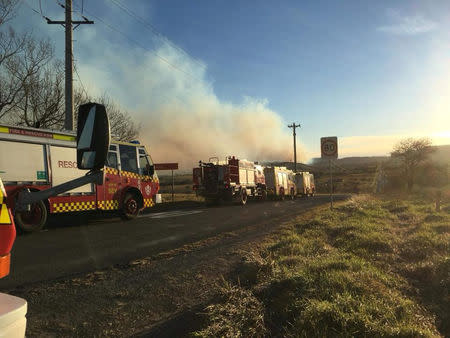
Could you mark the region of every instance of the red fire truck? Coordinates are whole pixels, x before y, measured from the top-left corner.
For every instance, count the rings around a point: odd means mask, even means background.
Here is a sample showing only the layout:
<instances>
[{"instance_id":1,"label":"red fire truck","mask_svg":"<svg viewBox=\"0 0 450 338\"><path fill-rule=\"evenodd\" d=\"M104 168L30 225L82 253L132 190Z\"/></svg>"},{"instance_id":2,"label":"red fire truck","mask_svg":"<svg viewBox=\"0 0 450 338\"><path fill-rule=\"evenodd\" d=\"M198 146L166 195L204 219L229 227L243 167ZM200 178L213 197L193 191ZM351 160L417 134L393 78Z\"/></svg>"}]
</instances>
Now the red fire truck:
<instances>
[{"instance_id":1,"label":"red fire truck","mask_svg":"<svg viewBox=\"0 0 450 338\"><path fill-rule=\"evenodd\" d=\"M24 211L14 210L18 194L25 189L32 191L41 191L82 176L88 172L77 169L76 142L76 135L72 133L4 125L0 125L0 169L8 197L7 204L13 211L16 225L23 231L28 232L39 230L46 224L48 214L85 211L90 210L118 210L123 218L128 219L136 217L140 210L154 205L159 188L159 181L150 156L145 147L138 142L127 143L114 141L111 142L106 164L103 170L103 185L90 183L67 192L32 204L30 210Z\"/></svg>"},{"instance_id":2,"label":"red fire truck","mask_svg":"<svg viewBox=\"0 0 450 338\"><path fill-rule=\"evenodd\" d=\"M248 197L256 197L265 200L267 195L263 168L253 162L238 159L230 156L225 161L221 162L216 158L210 158L208 163L199 161L199 167L193 169L194 190L196 191L197 195L204 196L207 204L211 204L221 201L232 201L245 206Z\"/></svg>"}]
</instances>

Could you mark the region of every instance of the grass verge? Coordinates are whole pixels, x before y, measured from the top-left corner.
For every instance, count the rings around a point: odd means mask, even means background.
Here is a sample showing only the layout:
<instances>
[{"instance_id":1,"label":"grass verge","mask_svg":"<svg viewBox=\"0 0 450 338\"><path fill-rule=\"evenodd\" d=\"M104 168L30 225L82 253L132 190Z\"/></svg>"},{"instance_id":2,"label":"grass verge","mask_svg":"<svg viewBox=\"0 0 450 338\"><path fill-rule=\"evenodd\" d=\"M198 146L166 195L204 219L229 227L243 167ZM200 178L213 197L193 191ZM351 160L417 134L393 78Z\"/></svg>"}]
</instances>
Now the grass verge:
<instances>
[{"instance_id":1,"label":"grass verge","mask_svg":"<svg viewBox=\"0 0 450 338\"><path fill-rule=\"evenodd\" d=\"M450 336L449 292L450 288L450 213L448 208L441 212L434 212L431 203L422 199L398 200L383 200L365 196L360 196L341 204L333 211L322 208L282 226L282 230L269 241L262 250L247 255L239 272L241 282L222 287L220 300L206 309L207 326L193 334L199 336L281 336L328 337L345 336L390 336L417 337Z\"/></svg>"}]
</instances>

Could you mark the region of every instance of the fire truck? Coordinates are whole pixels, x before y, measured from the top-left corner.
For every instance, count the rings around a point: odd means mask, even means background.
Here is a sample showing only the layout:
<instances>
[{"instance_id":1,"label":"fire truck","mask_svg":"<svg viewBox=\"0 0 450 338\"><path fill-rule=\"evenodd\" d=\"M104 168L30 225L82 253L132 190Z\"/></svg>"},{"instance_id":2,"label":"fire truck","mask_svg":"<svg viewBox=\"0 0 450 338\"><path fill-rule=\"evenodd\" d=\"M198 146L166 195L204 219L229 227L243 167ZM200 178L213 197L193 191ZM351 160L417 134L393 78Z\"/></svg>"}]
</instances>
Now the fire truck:
<instances>
[{"instance_id":1,"label":"fire truck","mask_svg":"<svg viewBox=\"0 0 450 338\"><path fill-rule=\"evenodd\" d=\"M246 160L241 160L237 158L229 156L225 161L221 161L217 158L210 158L208 162L199 161L199 167L193 169L193 180L194 184L193 188L199 196L205 197L205 201L208 205L223 201L234 202L241 205L246 205L248 197L257 198L265 200L267 196L266 183L262 166Z\"/></svg>"},{"instance_id":2,"label":"fire truck","mask_svg":"<svg viewBox=\"0 0 450 338\"><path fill-rule=\"evenodd\" d=\"M151 157L146 148L137 141L131 143L112 141L109 147L106 163L103 169L103 177L102 184L90 183L61 194L33 203L29 209L25 211L16 210L17 197L20 192L26 190L34 192L48 189L66 182L83 176L88 171L77 169L76 135L73 133L4 125L0 125L0 169L7 194L7 204L12 209L17 227L26 232L38 231L46 224L49 214L87 211L89 210L118 211L124 219L131 219L136 217L141 210L154 205L159 188L159 181Z\"/></svg>"},{"instance_id":3,"label":"fire truck","mask_svg":"<svg viewBox=\"0 0 450 338\"><path fill-rule=\"evenodd\" d=\"M274 167L265 167L264 172L267 188L268 194L271 199L278 199L283 200L287 197L294 199L296 194L295 175L293 171L288 169L285 167L272 166Z\"/></svg>"},{"instance_id":4,"label":"fire truck","mask_svg":"<svg viewBox=\"0 0 450 338\"><path fill-rule=\"evenodd\" d=\"M314 196L315 192L314 174L307 172L297 172L295 175L295 182L297 190L297 194L305 197L310 196Z\"/></svg>"}]
</instances>

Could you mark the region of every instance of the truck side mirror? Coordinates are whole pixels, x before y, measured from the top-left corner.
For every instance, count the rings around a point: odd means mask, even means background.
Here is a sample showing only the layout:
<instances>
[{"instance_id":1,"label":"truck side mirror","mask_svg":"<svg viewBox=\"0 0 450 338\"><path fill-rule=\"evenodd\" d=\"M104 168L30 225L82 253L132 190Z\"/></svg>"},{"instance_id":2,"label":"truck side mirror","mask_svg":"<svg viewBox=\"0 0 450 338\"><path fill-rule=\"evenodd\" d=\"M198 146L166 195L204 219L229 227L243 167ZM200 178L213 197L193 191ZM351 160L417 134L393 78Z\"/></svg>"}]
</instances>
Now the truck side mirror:
<instances>
[{"instance_id":1,"label":"truck side mirror","mask_svg":"<svg viewBox=\"0 0 450 338\"><path fill-rule=\"evenodd\" d=\"M79 169L89 169L98 170L104 167L108 152L110 140L110 130L109 121L104 105L93 103L88 103L86 104L80 105L78 114L77 131L77 165Z\"/></svg>"},{"instance_id":2,"label":"truck side mirror","mask_svg":"<svg viewBox=\"0 0 450 338\"><path fill-rule=\"evenodd\" d=\"M153 176L155 172L155 169L154 165L148 165L146 169L147 169L147 175L149 176Z\"/></svg>"}]
</instances>

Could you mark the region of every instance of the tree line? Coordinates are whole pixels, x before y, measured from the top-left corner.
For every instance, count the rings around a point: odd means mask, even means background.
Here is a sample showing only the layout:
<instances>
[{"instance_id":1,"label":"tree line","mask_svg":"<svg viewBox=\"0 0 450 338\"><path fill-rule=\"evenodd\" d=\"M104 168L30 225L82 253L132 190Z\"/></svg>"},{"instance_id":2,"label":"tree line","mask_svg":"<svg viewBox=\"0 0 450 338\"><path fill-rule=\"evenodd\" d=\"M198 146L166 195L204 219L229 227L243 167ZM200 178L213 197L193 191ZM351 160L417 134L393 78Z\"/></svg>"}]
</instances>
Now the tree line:
<instances>
[{"instance_id":1,"label":"tree line","mask_svg":"<svg viewBox=\"0 0 450 338\"><path fill-rule=\"evenodd\" d=\"M63 130L65 112L64 77L64 62L55 56L54 46L49 39L42 39L35 36L30 32L19 33L10 25L17 12L20 0L0 0L0 122L9 124L32 127L59 130ZM76 113L79 105L91 101L104 104L109 115L112 133L115 138L121 141L129 141L138 137L140 127L126 110L124 110L110 97L106 93L99 97L92 97L79 86L74 86L74 109Z\"/></svg>"}]
</instances>

